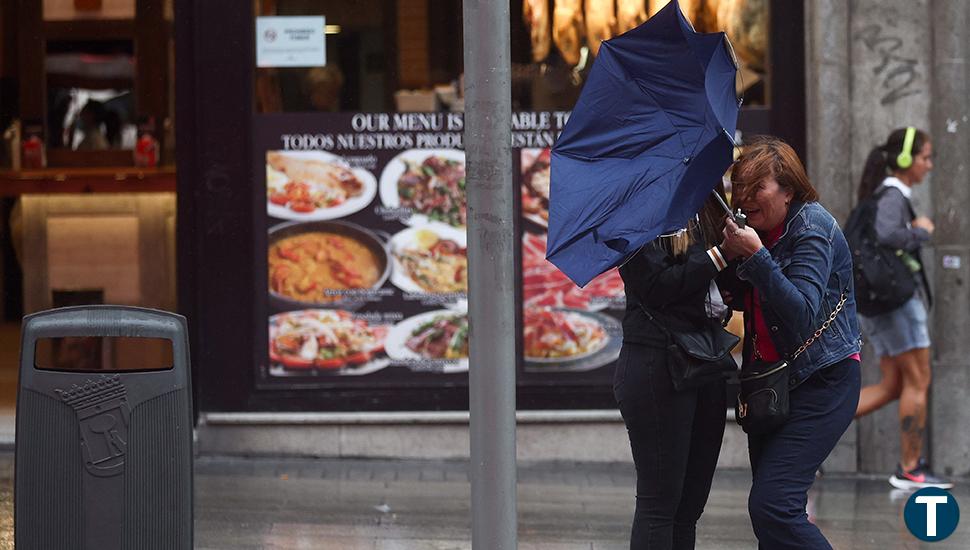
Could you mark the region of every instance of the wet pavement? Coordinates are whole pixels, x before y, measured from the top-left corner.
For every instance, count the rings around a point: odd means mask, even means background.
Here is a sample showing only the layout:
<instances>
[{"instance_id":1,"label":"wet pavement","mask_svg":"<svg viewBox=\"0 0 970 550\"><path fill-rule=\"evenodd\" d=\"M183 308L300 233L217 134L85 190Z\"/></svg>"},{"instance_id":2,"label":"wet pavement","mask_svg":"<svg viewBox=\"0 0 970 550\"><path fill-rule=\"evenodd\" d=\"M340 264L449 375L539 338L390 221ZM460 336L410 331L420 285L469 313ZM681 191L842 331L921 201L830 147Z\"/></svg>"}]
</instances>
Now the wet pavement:
<instances>
[{"instance_id":1,"label":"wet pavement","mask_svg":"<svg viewBox=\"0 0 970 550\"><path fill-rule=\"evenodd\" d=\"M307 459L254 459L202 457L196 460L195 542L198 549L292 549L443 550L471 548L468 462ZM520 465L518 500L520 550L618 550L628 548L629 525L633 506L633 471L629 464L545 463ZM828 475L817 482L812 494L810 512L836 549L884 550L930 548L935 549L970 549L970 521L965 521L947 541L922 544L907 532L901 517L907 494L893 490L884 479ZM749 477L745 471L720 470L699 529L697 549L727 550L756 548L745 509ZM12 454L0 454L0 548L12 548ZM959 502L970 503L970 482L963 482L952 492Z\"/></svg>"}]
</instances>

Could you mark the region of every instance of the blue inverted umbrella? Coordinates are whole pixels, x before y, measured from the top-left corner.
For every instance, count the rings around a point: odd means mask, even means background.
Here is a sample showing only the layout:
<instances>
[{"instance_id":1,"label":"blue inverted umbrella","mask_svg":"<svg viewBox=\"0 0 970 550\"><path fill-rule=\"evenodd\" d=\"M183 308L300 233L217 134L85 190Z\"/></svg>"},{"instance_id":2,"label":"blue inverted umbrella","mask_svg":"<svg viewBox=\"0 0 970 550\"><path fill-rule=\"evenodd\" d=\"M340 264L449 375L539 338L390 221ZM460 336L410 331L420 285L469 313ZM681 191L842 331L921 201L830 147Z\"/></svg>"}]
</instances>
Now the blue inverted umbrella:
<instances>
[{"instance_id":1,"label":"blue inverted umbrella","mask_svg":"<svg viewBox=\"0 0 970 550\"><path fill-rule=\"evenodd\" d=\"M696 33L673 1L640 26L603 43L579 99L552 151L547 258L580 286L623 261L660 234L680 228L698 211L733 160L733 141L740 104L735 93L736 60L725 33Z\"/></svg>"}]
</instances>

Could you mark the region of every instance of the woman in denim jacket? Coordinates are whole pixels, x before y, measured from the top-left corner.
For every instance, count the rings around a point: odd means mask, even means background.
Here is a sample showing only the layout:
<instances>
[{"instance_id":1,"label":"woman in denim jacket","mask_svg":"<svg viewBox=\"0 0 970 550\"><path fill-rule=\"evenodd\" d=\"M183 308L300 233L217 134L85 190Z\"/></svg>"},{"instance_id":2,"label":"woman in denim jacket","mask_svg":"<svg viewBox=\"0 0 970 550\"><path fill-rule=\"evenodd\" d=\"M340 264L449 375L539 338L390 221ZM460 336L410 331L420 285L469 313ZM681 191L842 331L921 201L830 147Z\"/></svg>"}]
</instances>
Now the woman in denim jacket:
<instances>
[{"instance_id":1,"label":"woman in denim jacket","mask_svg":"<svg viewBox=\"0 0 970 550\"><path fill-rule=\"evenodd\" d=\"M851 423L857 405L861 381L859 367L860 338L853 291L852 264L848 245L835 219L817 202L818 197L792 147L775 138L766 138L747 146L732 170L733 201L747 216L748 226L742 230L729 219L724 230L724 249L734 260L733 305L745 311L745 338L742 370L761 362L774 362L792 354L818 330L842 301L843 307L827 330L790 365L790 418L774 432L749 437L749 453L754 479L748 503L752 524L761 548L806 550L832 548L816 526L809 522L806 512L807 494L816 472Z\"/></svg>"}]
</instances>

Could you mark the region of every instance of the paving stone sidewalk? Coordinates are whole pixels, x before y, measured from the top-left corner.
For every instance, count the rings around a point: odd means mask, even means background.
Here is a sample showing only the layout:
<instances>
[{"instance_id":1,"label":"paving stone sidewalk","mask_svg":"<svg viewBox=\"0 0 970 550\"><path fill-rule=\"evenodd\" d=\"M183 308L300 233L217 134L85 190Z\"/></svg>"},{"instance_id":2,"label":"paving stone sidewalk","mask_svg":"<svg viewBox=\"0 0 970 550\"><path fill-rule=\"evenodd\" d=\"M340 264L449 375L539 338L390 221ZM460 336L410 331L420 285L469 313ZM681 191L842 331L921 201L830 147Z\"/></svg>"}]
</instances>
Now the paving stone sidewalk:
<instances>
[{"instance_id":1,"label":"paving stone sidewalk","mask_svg":"<svg viewBox=\"0 0 970 550\"><path fill-rule=\"evenodd\" d=\"M373 550L424 549L435 550L471 548L468 462L250 458L198 458L196 465L196 547L210 549L362 549ZM634 473L630 464L521 463L518 472L519 549L528 550L626 550L633 505ZM949 540L929 545L910 536L902 522L902 508L909 495L893 490L883 478L828 476L818 481L811 495L810 512L836 548L865 550L970 548L970 524L963 524ZM720 470L699 529L697 549L726 550L757 548L745 509L750 474L744 471ZM963 484L953 492L958 500L970 503L970 485Z\"/></svg>"},{"instance_id":2,"label":"paving stone sidewalk","mask_svg":"<svg viewBox=\"0 0 970 550\"><path fill-rule=\"evenodd\" d=\"M195 463L195 547L200 550L321 550L462 550L471 549L468 462L201 457ZM545 463L519 465L518 478L519 549L524 550L626 550L633 503L634 472L629 464ZM909 494L893 490L883 478L827 476L818 481L811 494L810 513L838 550L953 550L970 548L970 521L964 521L951 538L939 543L921 543L908 533L902 521L902 509ZM749 473L737 470L719 470L704 516L699 525L698 550L733 550L757 548L745 511ZM13 549L13 453L0 453L0 549ZM970 510L970 482L963 482L952 494Z\"/></svg>"}]
</instances>

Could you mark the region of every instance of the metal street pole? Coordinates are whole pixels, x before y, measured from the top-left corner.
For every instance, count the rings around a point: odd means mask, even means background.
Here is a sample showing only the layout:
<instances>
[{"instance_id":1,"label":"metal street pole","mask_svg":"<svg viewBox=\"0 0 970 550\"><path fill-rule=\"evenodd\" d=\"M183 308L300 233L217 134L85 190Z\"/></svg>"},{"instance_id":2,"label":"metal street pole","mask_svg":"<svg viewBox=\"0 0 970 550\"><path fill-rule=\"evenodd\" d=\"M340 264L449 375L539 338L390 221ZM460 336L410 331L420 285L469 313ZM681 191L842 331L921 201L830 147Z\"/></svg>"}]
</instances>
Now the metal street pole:
<instances>
[{"instance_id":1,"label":"metal street pole","mask_svg":"<svg viewBox=\"0 0 970 550\"><path fill-rule=\"evenodd\" d=\"M519 333L515 308L514 246L512 161L511 154L511 105L509 11L509 0L463 0L465 102L464 137L467 171L470 349L470 430L472 518L472 547L477 550L512 550L517 548L515 413L515 384L516 338Z\"/></svg>"}]
</instances>

